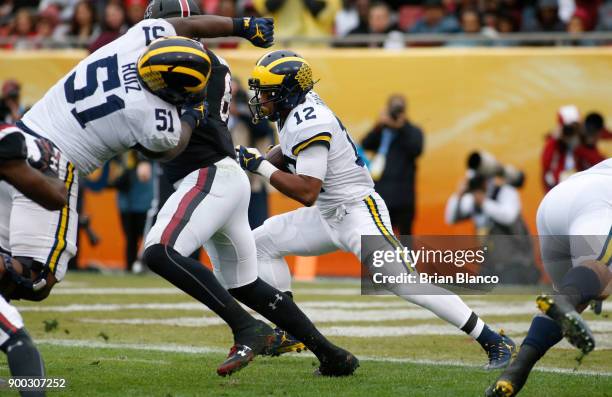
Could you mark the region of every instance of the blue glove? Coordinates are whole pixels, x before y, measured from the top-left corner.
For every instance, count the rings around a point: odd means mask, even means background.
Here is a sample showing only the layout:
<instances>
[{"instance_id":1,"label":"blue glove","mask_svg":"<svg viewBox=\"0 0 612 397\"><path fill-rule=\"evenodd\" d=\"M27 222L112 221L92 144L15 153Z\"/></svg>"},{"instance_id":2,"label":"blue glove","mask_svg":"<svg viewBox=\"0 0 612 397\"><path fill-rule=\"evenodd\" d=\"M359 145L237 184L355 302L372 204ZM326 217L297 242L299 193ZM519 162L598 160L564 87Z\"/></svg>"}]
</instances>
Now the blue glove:
<instances>
[{"instance_id":1,"label":"blue glove","mask_svg":"<svg viewBox=\"0 0 612 397\"><path fill-rule=\"evenodd\" d=\"M181 109L181 121L187 123L192 129L192 130L201 125L205 124L208 113L208 105L206 101L196 104L192 104L184 105Z\"/></svg>"},{"instance_id":2,"label":"blue glove","mask_svg":"<svg viewBox=\"0 0 612 397\"><path fill-rule=\"evenodd\" d=\"M242 37L248 40L254 45L258 47L267 48L273 45L274 39L274 22L272 18L261 18L251 17L247 18L233 18L234 28L234 36Z\"/></svg>"},{"instance_id":3,"label":"blue glove","mask_svg":"<svg viewBox=\"0 0 612 397\"><path fill-rule=\"evenodd\" d=\"M238 144L235 148L238 161L241 167L245 170L255 173L257 173L258 168L265 159L261 154L258 149L254 148L249 148Z\"/></svg>"}]
</instances>

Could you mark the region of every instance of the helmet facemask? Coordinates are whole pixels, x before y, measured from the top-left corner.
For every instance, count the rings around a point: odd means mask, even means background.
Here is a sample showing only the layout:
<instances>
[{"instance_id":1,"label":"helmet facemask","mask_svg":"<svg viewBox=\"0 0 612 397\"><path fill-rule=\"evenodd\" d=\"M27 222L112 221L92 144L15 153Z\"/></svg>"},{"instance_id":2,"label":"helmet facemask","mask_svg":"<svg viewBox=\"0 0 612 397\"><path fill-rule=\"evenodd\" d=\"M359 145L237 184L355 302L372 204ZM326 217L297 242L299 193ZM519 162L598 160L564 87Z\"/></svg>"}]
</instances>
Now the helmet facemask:
<instances>
[{"instance_id":1,"label":"helmet facemask","mask_svg":"<svg viewBox=\"0 0 612 397\"><path fill-rule=\"evenodd\" d=\"M250 99L248 104L251 112L253 122L257 123L262 120L265 119L275 122L279 120L281 116L281 111L286 110L290 110L299 104L305 96L306 92L300 92L299 86L294 86L289 89L285 86L281 85L267 86L261 86L258 79L249 79L249 88L254 91L254 96ZM268 93L268 99L262 100L261 93ZM269 105L273 105L273 109L269 109Z\"/></svg>"}]
</instances>

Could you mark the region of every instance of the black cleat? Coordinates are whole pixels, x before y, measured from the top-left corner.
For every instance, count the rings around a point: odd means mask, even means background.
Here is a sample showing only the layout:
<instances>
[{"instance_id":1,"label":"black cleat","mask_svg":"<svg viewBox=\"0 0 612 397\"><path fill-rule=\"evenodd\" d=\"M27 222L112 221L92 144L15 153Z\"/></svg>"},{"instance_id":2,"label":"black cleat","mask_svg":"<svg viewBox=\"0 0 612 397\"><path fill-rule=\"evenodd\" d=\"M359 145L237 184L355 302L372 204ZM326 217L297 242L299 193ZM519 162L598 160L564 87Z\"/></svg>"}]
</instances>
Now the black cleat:
<instances>
[{"instance_id":1,"label":"black cleat","mask_svg":"<svg viewBox=\"0 0 612 397\"><path fill-rule=\"evenodd\" d=\"M285 353L294 352L300 353L301 352L307 350L306 346L300 341L285 331L280 328L274 328L275 340L273 345L269 352L269 355L274 356L278 356Z\"/></svg>"},{"instance_id":2,"label":"black cleat","mask_svg":"<svg viewBox=\"0 0 612 397\"><path fill-rule=\"evenodd\" d=\"M217 374L224 377L229 376L245 367L258 355L268 354L273 345L275 338L274 330L263 322L258 320L254 325L241 332L239 335L235 335L235 343L232 347L226 359L217 369Z\"/></svg>"},{"instance_id":3,"label":"black cleat","mask_svg":"<svg viewBox=\"0 0 612 397\"><path fill-rule=\"evenodd\" d=\"M512 339L505 335L502 329L499 334L500 338L499 342L487 347L487 354L490 361L484 367L485 370L494 370L506 368L510 363L511 359L516 355L516 344Z\"/></svg>"},{"instance_id":4,"label":"black cleat","mask_svg":"<svg viewBox=\"0 0 612 397\"><path fill-rule=\"evenodd\" d=\"M328 356L321 360L321 364L317 370L315 370L315 375L334 377L338 377L352 375L359 366L359 360L352 354L345 350L338 348L334 355Z\"/></svg>"},{"instance_id":5,"label":"black cleat","mask_svg":"<svg viewBox=\"0 0 612 397\"><path fill-rule=\"evenodd\" d=\"M496 381L496 383L488 388L485 393L485 397L511 397L515 396L518 392L510 381L501 379Z\"/></svg>"},{"instance_id":6,"label":"black cleat","mask_svg":"<svg viewBox=\"0 0 612 397\"><path fill-rule=\"evenodd\" d=\"M485 397L513 397L517 395L526 382L531 370L540 357L538 352L532 347L527 345L523 345L517 356L503 372L499 377L485 392Z\"/></svg>"},{"instance_id":7,"label":"black cleat","mask_svg":"<svg viewBox=\"0 0 612 397\"><path fill-rule=\"evenodd\" d=\"M592 351L595 346L595 340L592 332L583 318L578 314L574 308L566 299L563 295L547 296L549 295L541 295L536 298L536 303L539 309L545 314L551 318L561 326L564 337L568 340L568 342L577 348L585 355Z\"/></svg>"}]
</instances>

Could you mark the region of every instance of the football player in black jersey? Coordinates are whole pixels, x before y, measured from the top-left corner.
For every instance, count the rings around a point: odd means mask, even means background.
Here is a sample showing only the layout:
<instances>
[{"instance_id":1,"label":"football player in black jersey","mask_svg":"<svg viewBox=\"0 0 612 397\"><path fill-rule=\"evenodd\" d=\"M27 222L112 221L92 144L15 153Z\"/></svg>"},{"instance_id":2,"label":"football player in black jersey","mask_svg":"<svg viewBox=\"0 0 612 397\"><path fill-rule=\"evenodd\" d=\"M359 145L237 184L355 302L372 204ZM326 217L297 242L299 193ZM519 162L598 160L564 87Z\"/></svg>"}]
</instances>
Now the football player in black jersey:
<instances>
[{"instance_id":1,"label":"football player in black jersey","mask_svg":"<svg viewBox=\"0 0 612 397\"><path fill-rule=\"evenodd\" d=\"M47 141L37 141L41 156L39 160L35 161L29 160L24 135L18 130L4 129L0 135L0 182L8 183L23 194L48 210L58 210L64 207L67 201L67 191L62 181L54 177L43 174L31 166L43 169L49 169L49 160L54 150ZM24 327L23 321L16 308L11 305L5 300L4 296L0 296L0 348L7 356L10 372L13 377L44 377L44 366L40 354ZM22 265L7 253L0 250L0 272L9 274L14 282L32 289L39 287L33 284L29 278L22 277ZM21 391L23 396L45 396L44 391Z\"/></svg>"},{"instance_id":2,"label":"football player in black jersey","mask_svg":"<svg viewBox=\"0 0 612 397\"><path fill-rule=\"evenodd\" d=\"M226 360L216 371L221 376L229 375L245 366L258 354L270 353L275 347L276 335L268 325L254 318L242 308L235 298L301 340L320 360L319 374L330 376L342 376L352 374L358 365L358 360L350 353L330 343L289 297L258 278L255 241L248 222L250 187L247 175L238 165L227 123L231 98L231 75L227 63L211 51L207 50L212 66L206 97L208 116L194 130L186 149L178 157L163 165L164 172L176 189L175 193L168 199L158 214L156 223L146 237L143 259L149 268L213 310L232 328L235 343ZM165 18L178 15L186 17L199 12L194 0L153 0L148 7L147 18ZM188 255L201 246L206 249L215 269L215 274Z\"/></svg>"}]
</instances>

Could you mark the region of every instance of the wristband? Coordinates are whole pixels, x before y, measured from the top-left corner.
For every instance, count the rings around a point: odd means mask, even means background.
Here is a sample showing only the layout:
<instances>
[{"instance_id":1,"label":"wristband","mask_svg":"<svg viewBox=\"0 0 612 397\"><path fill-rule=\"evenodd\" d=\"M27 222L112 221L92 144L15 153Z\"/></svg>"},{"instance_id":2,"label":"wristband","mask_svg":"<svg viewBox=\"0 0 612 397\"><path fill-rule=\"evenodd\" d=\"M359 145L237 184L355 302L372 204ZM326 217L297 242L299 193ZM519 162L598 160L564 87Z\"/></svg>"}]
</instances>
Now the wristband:
<instances>
[{"instance_id":1,"label":"wristband","mask_svg":"<svg viewBox=\"0 0 612 397\"><path fill-rule=\"evenodd\" d=\"M269 181L271 177L274 172L278 171L278 167L277 169L273 164L266 160L263 160L257 169L256 173L262 176L267 180Z\"/></svg>"},{"instance_id":2,"label":"wristband","mask_svg":"<svg viewBox=\"0 0 612 397\"><path fill-rule=\"evenodd\" d=\"M245 30L244 23L244 22L247 18L232 18L233 26L233 30L232 35L235 36L240 37L244 37Z\"/></svg>"}]
</instances>

